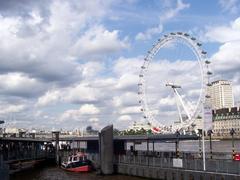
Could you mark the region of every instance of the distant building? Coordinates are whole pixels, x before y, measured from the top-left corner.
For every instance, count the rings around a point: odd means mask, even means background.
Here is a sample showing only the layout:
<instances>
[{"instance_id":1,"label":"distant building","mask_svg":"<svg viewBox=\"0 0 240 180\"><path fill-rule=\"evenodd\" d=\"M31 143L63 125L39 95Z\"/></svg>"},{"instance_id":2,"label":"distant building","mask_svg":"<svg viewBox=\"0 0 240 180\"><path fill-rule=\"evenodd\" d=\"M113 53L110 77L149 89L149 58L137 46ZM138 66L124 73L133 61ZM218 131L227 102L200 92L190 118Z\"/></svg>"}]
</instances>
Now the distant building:
<instances>
[{"instance_id":1,"label":"distant building","mask_svg":"<svg viewBox=\"0 0 240 180\"><path fill-rule=\"evenodd\" d=\"M213 129L214 135L219 136L230 136L230 131L232 128L234 129L236 134L234 135L239 136L240 134L240 107L235 107L231 108L225 108L214 110L213 111Z\"/></svg>"},{"instance_id":2,"label":"distant building","mask_svg":"<svg viewBox=\"0 0 240 180\"><path fill-rule=\"evenodd\" d=\"M135 131L143 129L146 130L151 130L151 124L149 123L140 123L134 122L132 126L130 127L129 128L129 129L133 129Z\"/></svg>"},{"instance_id":3,"label":"distant building","mask_svg":"<svg viewBox=\"0 0 240 180\"><path fill-rule=\"evenodd\" d=\"M208 88L208 93L210 96L210 101L212 108L213 109L230 108L234 106L234 101L233 96L232 85L230 81L224 80L218 80L213 82L212 82Z\"/></svg>"}]
</instances>

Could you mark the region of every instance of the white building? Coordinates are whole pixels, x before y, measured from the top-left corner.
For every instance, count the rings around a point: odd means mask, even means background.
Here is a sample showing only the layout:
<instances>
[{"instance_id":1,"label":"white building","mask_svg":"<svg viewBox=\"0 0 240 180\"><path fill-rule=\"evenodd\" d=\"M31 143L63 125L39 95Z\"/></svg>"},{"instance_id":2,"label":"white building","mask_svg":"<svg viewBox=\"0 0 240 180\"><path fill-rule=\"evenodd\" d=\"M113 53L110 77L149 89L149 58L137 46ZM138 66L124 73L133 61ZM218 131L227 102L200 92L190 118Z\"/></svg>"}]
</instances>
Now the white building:
<instances>
[{"instance_id":1,"label":"white building","mask_svg":"<svg viewBox=\"0 0 240 180\"><path fill-rule=\"evenodd\" d=\"M228 108L218 109L213 111L213 124L214 128L213 128L215 136L222 136L222 137L226 136L230 136L230 133L231 129L234 129L235 133L236 134L234 135L239 137L240 133L240 107L231 107L233 108Z\"/></svg>"},{"instance_id":2,"label":"white building","mask_svg":"<svg viewBox=\"0 0 240 180\"><path fill-rule=\"evenodd\" d=\"M210 97L210 101L212 108L213 109L230 108L234 106L234 101L232 89L232 85L230 81L222 80L219 80L212 82L211 85L208 90L209 90Z\"/></svg>"}]
</instances>

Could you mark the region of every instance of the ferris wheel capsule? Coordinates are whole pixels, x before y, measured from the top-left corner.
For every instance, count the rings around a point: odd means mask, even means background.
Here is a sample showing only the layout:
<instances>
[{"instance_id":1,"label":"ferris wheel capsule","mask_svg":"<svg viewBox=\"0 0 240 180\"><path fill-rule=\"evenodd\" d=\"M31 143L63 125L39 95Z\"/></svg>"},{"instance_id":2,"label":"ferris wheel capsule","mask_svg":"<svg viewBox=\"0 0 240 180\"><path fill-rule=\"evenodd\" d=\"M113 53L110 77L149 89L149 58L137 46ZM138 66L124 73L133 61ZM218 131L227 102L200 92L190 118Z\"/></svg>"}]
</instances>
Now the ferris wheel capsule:
<instances>
[{"instance_id":1,"label":"ferris wheel capsule","mask_svg":"<svg viewBox=\"0 0 240 180\"><path fill-rule=\"evenodd\" d=\"M197 45L198 46L202 46L202 44L198 42Z\"/></svg>"},{"instance_id":2,"label":"ferris wheel capsule","mask_svg":"<svg viewBox=\"0 0 240 180\"><path fill-rule=\"evenodd\" d=\"M206 64L210 64L211 62L208 60L205 61Z\"/></svg>"},{"instance_id":3,"label":"ferris wheel capsule","mask_svg":"<svg viewBox=\"0 0 240 180\"><path fill-rule=\"evenodd\" d=\"M213 72L209 71L208 70L207 75L212 75L212 73Z\"/></svg>"}]
</instances>

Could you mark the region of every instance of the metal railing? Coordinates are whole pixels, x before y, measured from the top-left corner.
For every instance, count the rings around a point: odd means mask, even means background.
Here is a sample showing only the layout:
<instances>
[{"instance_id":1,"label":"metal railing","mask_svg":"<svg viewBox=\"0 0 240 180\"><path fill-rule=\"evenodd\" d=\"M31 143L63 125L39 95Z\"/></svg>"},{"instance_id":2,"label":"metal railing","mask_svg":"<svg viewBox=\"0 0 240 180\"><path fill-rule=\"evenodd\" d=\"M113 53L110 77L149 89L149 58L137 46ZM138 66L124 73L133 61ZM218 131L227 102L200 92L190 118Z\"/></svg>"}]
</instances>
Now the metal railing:
<instances>
[{"instance_id":1,"label":"metal railing","mask_svg":"<svg viewBox=\"0 0 240 180\"><path fill-rule=\"evenodd\" d=\"M115 155L114 163L117 164L128 164L133 165L150 166L162 168L174 168L179 169L179 168L173 166L173 159L175 158L167 157L169 158L151 156L141 155ZM221 173L236 174L240 174L240 162L236 161L228 160L210 159L206 159L206 171L210 172ZM187 159L182 158L182 168L180 168L180 169L189 170L199 171L203 171L203 163L202 159Z\"/></svg>"}]
</instances>

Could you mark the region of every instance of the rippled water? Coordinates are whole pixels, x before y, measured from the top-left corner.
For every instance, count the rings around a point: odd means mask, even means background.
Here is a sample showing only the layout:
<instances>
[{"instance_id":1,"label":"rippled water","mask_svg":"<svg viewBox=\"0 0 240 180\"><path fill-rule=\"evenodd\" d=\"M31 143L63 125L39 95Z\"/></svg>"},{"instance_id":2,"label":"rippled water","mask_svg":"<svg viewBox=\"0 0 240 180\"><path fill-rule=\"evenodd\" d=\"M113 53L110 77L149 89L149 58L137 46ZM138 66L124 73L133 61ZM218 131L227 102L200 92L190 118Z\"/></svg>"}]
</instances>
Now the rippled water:
<instances>
[{"instance_id":1,"label":"rippled water","mask_svg":"<svg viewBox=\"0 0 240 180\"><path fill-rule=\"evenodd\" d=\"M58 167L54 166L46 166L44 167L38 168L15 174L10 177L10 180L124 180L143 180L144 178L135 177L120 175L116 175L106 176L96 175L96 173L95 172L87 173L76 173L68 172L63 170Z\"/></svg>"}]
</instances>

